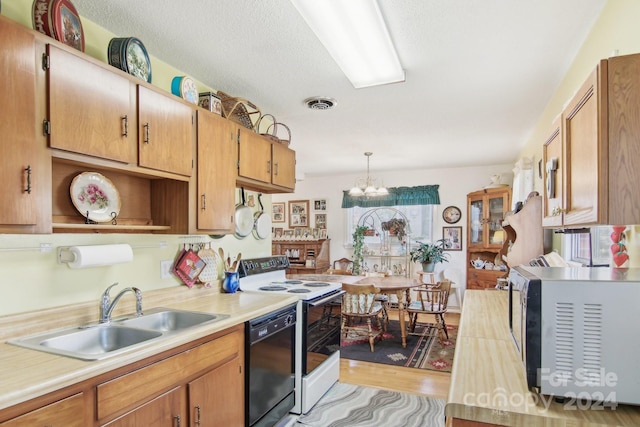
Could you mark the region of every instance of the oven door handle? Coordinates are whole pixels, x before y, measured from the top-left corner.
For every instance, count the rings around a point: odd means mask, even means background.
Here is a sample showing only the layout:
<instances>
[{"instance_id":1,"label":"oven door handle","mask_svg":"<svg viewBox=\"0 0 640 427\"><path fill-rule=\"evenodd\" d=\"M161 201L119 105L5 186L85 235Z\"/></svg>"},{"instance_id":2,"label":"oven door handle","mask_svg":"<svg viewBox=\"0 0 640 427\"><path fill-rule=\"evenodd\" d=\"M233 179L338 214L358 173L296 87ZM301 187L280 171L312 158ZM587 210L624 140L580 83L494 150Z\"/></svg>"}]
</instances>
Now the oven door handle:
<instances>
[{"instance_id":1,"label":"oven door handle","mask_svg":"<svg viewBox=\"0 0 640 427\"><path fill-rule=\"evenodd\" d=\"M313 307L325 304L325 303L329 302L339 296L341 296L346 293L343 289L325 298L318 300L308 302L308 305Z\"/></svg>"}]
</instances>

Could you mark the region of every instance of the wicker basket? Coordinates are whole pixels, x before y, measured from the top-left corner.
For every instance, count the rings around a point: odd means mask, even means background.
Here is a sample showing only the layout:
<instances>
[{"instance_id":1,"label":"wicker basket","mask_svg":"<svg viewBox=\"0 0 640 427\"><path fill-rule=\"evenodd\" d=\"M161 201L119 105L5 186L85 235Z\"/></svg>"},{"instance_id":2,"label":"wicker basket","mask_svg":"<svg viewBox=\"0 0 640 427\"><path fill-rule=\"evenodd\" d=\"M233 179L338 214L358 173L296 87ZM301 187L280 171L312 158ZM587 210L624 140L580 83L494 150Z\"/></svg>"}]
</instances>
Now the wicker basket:
<instances>
[{"instance_id":1,"label":"wicker basket","mask_svg":"<svg viewBox=\"0 0 640 427\"><path fill-rule=\"evenodd\" d=\"M255 126L256 132L257 132L275 142L288 146L291 140L291 133L289 128L285 124L277 122L274 116L270 114L265 114L260 117ZM266 129L265 133L260 133L260 124L264 117L268 117L273 121ZM287 134L287 139L283 139L278 136L278 128L281 126L286 130Z\"/></svg>"},{"instance_id":2,"label":"wicker basket","mask_svg":"<svg viewBox=\"0 0 640 427\"><path fill-rule=\"evenodd\" d=\"M245 99L237 97L232 97L221 91L216 91L222 102L222 115L227 118L249 129L256 131L257 127L253 124L253 118L259 118L257 120L262 116L259 108L249 101Z\"/></svg>"}]
</instances>

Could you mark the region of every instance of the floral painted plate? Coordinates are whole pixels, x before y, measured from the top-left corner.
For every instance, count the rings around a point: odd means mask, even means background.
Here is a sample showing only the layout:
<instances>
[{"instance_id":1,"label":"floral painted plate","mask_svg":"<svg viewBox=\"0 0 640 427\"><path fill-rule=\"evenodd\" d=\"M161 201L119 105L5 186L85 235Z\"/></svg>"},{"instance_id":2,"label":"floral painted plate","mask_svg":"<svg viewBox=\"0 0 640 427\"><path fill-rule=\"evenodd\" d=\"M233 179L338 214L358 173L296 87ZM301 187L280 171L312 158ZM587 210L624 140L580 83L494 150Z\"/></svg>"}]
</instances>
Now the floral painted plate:
<instances>
[{"instance_id":1,"label":"floral painted plate","mask_svg":"<svg viewBox=\"0 0 640 427\"><path fill-rule=\"evenodd\" d=\"M120 212L121 204L119 193L111 181L103 175L95 172L83 172L75 177L72 182L70 188L70 195L75 208L86 218L98 222L108 222L113 220Z\"/></svg>"}]
</instances>

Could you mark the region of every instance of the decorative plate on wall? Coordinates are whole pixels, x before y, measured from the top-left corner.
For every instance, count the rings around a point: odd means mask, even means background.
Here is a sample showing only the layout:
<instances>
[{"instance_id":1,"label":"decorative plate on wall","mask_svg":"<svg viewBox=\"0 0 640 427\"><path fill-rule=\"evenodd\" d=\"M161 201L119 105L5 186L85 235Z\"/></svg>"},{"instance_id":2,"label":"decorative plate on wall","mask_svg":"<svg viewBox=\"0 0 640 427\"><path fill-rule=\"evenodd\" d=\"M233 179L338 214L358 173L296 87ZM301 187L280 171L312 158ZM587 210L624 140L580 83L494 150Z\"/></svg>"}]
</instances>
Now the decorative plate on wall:
<instances>
[{"instance_id":1,"label":"decorative plate on wall","mask_svg":"<svg viewBox=\"0 0 640 427\"><path fill-rule=\"evenodd\" d=\"M34 29L76 49L84 52L85 45L83 29L79 14L70 0L34 0L32 8L32 16Z\"/></svg>"},{"instance_id":2,"label":"decorative plate on wall","mask_svg":"<svg viewBox=\"0 0 640 427\"><path fill-rule=\"evenodd\" d=\"M151 84L152 78L152 73L150 60L144 44L138 39L134 37L128 37L124 38L114 38L109 42L108 49L108 58L109 64L141 79Z\"/></svg>"},{"instance_id":3,"label":"decorative plate on wall","mask_svg":"<svg viewBox=\"0 0 640 427\"><path fill-rule=\"evenodd\" d=\"M121 203L119 192L110 180L104 176L96 172L83 172L75 177L72 182L70 188L70 195L75 208L87 219L97 222L109 222L116 218L120 211Z\"/></svg>"}]
</instances>

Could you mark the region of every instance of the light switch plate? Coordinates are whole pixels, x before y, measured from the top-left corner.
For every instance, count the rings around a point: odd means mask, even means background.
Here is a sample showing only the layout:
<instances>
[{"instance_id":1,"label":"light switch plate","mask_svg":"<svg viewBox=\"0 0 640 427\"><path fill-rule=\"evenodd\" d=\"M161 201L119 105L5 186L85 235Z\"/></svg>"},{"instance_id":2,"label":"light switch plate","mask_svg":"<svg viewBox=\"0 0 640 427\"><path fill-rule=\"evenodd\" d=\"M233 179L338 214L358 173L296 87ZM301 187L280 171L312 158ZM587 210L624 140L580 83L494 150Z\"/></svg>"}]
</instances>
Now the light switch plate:
<instances>
[{"instance_id":1,"label":"light switch plate","mask_svg":"<svg viewBox=\"0 0 640 427\"><path fill-rule=\"evenodd\" d=\"M172 277L172 272L171 272L173 265L173 261L171 260L162 260L160 264L161 270L161 278L163 279L167 279Z\"/></svg>"}]
</instances>

